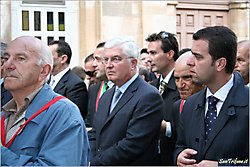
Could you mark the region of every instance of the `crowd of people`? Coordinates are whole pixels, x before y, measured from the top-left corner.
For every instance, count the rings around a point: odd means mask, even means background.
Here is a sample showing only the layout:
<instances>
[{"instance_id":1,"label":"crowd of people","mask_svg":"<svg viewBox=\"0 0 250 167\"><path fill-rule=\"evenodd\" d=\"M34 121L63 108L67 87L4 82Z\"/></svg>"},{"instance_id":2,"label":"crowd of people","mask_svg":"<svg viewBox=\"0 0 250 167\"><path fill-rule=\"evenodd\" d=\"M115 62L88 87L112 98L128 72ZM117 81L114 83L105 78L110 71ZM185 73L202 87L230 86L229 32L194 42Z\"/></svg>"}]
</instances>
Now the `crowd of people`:
<instances>
[{"instance_id":1,"label":"crowd of people","mask_svg":"<svg viewBox=\"0 0 250 167\"><path fill-rule=\"evenodd\" d=\"M150 34L145 40L148 45L141 49L131 37L117 37L99 43L90 55L85 58L83 67L79 66L70 69L69 65L73 55L70 46L67 42L58 40L51 41L48 45L35 37L27 36L20 36L7 44L1 43L1 166L108 166L193 166L249 166L249 51L250 45L249 40L238 41L235 33L230 29L224 26L213 26L200 29L192 35L192 47L180 49L175 35L165 31Z\"/></svg>"}]
</instances>

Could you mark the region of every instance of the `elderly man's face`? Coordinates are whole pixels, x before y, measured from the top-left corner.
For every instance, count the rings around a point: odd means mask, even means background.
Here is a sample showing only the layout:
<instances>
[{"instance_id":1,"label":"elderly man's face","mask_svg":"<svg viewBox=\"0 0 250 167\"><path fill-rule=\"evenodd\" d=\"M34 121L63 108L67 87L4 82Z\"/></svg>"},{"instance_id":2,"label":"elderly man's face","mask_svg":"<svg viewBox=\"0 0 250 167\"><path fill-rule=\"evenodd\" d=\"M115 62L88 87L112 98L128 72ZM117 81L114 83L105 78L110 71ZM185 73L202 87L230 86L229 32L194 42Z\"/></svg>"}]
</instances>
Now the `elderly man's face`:
<instances>
[{"instance_id":1,"label":"elderly man's face","mask_svg":"<svg viewBox=\"0 0 250 167\"><path fill-rule=\"evenodd\" d=\"M123 53L121 48L117 46L110 48L105 48L104 56L104 60L106 72L108 79L115 83L118 87L122 86L125 83L133 76L133 72L136 67L137 63L137 60L133 58L128 57Z\"/></svg>"},{"instance_id":2,"label":"elderly man's face","mask_svg":"<svg viewBox=\"0 0 250 167\"><path fill-rule=\"evenodd\" d=\"M237 56L236 60L235 69L236 71L240 72L240 73L244 79L245 83L245 84L249 83L249 50L247 46L242 45L237 47Z\"/></svg>"},{"instance_id":3,"label":"elderly man's face","mask_svg":"<svg viewBox=\"0 0 250 167\"><path fill-rule=\"evenodd\" d=\"M41 74L43 69L42 68L42 67L38 65L38 61L40 60L39 54L36 45L24 38L18 38L10 43L9 45L6 49L4 53L3 58L4 63L2 67L3 68L5 89L9 90L28 89L36 85L40 82L42 78Z\"/></svg>"},{"instance_id":4,"label":"elderly man's face","mask_svg":"<svg viewBox=\"0 0 250 167\"><path fill-rule=\"evenodd\" d=\"M202 86L193 82L192 80L192 76L189 69L180 69L176 68L174 72L175 82L178 90L180 94L181 99L185 99L198 91L202 89Z\"/></svg>"}]
</instances>

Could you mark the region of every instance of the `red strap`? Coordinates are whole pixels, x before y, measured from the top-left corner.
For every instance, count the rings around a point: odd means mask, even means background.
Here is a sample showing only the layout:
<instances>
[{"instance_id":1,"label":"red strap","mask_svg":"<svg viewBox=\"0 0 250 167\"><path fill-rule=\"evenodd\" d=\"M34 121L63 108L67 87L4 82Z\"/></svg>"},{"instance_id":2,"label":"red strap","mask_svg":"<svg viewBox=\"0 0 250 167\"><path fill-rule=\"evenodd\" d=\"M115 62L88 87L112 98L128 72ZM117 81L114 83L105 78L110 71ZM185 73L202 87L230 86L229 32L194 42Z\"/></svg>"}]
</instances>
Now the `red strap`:
<instances>
[{"instance_id":1,"label":"red strap","mask_svg":"<svg viewBox=\"0 0 250 167\"><path fill-rule=\"evenodd\" d=\"M41 108L27 120L23 123L17 131L7 144L6 143L6 137L4 121L4 115L2 115L1 122L1 137L2 145L8 148L12 143L16 137L25 126L33 119L48 108L52 105L59 100L66 97L62 96L58 96L56 97L50 101Z\"/></svg>"},{"instance_id":2,"label":"red strap","mask_svg":"<svg viewBox=\"0 0 250 167\"><path fill-rule=\"evenodd\" d=\"M104 83L104 82L103 80L100 86L96 100L96 113L98 109L98 106L101 94Z\"/></svg>"},{"instance_id":3,"label":"red strap","mask_svg":"<svg viewBox=\"0 0 250 167\"><path fill-rule=\"evenodd\" d=\"M182 112L185 100L182 99L181 102L179 110L181 114L181 112Z\"/></svg>"},{"instance_id":4,"label":"red strap","mask_svg":"<svg viewBox=\"0 0 250 167\"><path fill-rule=\"evenodd\" d=\"M1 118L1 141L3 146L5 146L6 140L5 130L5 126L4 122L5 118L4 113Z\"/></svg>"}]
</instances>

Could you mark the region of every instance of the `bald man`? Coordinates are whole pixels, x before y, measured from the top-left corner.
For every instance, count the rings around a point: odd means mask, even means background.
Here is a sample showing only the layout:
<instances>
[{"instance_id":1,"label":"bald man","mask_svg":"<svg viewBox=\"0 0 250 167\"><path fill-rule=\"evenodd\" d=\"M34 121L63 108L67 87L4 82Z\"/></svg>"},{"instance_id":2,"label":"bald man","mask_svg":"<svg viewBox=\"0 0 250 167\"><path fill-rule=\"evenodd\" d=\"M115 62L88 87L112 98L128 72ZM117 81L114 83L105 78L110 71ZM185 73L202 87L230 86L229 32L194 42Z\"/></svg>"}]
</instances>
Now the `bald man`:
<instances>
[{"instance_id":1,"label":"bald man","mask_svg":"<svg viewBox=\"0 0 250 167\"><path fill-rule=\"evenodd\" d=\"M204 86L200 84L193 82L192 77L190 73L190 66L187 65L187 62L190 57L192 57L192 52L190 51L188 51L184 53L176 60L175 65L175 69L174 73L175 81L177 88L180 94L181 99L177 101L173 104L173 113L174 121L176 129L174 130L178 131L179 125L180 114L184 105L186 99L190 96L204 88Z\"/></svg>"},{"instance_id":2,"label":"bald man","mask_svg":"<svg viewBox=\"0 0 250 167\"><path fill-rule=\"evenodd\" d=\"M192 52L190 51L184 53L176 60L175 65L175 69L174 73L175 81L177 88L180 94L181 99L186 100L186 98L199 91L204 87L200 84L196 83L192 81L192 77L190 71L190 66L187 65L187 60L192 56Z\"/></svg>"},{"instance_id":3,"label":"bald man","mask_svg":"<svg viewBox=\"0 0 250 167\"><path fill-rule=\"evenodd\" d=\"M61 96L53 91L51 87L45 82L53 67L53 57L50 48L39 39L29 36L21 36L10 42L4 53L3 58L4 84L5 88L11 92L13 99L4 105L0 114L1 118L1 140L0 144L1 148L1 166L87 166L89 157L89 144L85 126L78 107L68 99Z\"/></svg>"},{"instance_id":4,"label":"bald man","mask_svg":"<svg viewBox=\"0 0 250 167\"><path fill-rule=\"evenodd\" d=\"M235 71L238 71L242 76L244 80L244 84L249 86L250 85L249 82L249 51L250 45L249 40L245 40L238 42L237 47L237 55L235 67Z\"/></svg>"}]
</instances>

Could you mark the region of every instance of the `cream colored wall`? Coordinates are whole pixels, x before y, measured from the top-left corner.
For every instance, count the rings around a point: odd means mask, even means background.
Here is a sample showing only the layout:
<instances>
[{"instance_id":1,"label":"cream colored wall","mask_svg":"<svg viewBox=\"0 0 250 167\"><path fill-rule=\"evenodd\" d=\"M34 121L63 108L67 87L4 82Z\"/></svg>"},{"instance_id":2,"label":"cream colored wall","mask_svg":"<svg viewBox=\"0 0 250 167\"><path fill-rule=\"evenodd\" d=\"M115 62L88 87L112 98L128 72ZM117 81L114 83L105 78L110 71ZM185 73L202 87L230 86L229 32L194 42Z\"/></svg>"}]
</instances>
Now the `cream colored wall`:
<instances>
[{"instance_id":1,"label":"cream colored wall","mask_svg":"<svg viewBox=\"0 0 250 167\"><path fill-rule=\"evenodd\" d=\"M176 9L175 7L177 3L176 1L80 1L80 44L81 48L80 50L80 54L83 59L88 55L94 50L96 45L101 41L106 41L113 37L118 36L124 35L133 37L139 45L141 47L146 47L147 45L144 39L150 34L156 32L162 31L166 31L176 33Z\"/></svg>"},{"instance_id":2,"label":"cream colored wall","mask_svg":"<svg viewBox=\"0 0 250 167\"><path fill-rule=\"evenodd\" d=\"M146 47L145 37L154 32L158 32L163 30L176 33L176 5L180 5L181 1L186 3L186 5L193 6L191 2L195 2L197 8L205 9L207 4L208 5L214 4L216 6L223 4L228 4L229 27L235 31L239 40L244 39L249 39L249 0L227 0L210 2L211 1L191 0L176 0L154 1L93 1L79 0L79 17L72 17L72 19L78 19L78 23L70 26L78 26L79 32L71 32L79 34L79 41L74 41L79 43L79 65L82 65L85 57L94 51L97 44L101 41L107 40L116 35L126 35L133 36L138 43L140 47ZM16 26L10 25L15 16L10 14L12 0L6 0L4 1L0 1L1 30L1 41L9 42L12 38L11 34L16 31L10 28Z\"/></svg>"},{"instance_id":3,"label":"cream colored wall","mask_svg":"<svg viewBox=\"0 0 250 167\"><path fill-rule=\"evenodd\" d=\"M0 41L3 42L8 43L11 39L11 23L10 6L11 4L9 0L6 0L2 1L0 0Z\"/></svg>"},{"instance_id":4,"label":"cream colored wall","mask_svg":"<svg viewBox=\"0 0 250 167\"><path fill-rule=\"evenodd\" d=\"M230 23L231 21L230 27L236 34L238 38L239 42L240 40L249 39L250 34L249 33L249 28L250 22L249 24L250 18L250 2L247 0L240 1L238 0L233 0L229 5L229 9Z\"/></svg>"}]
</instances>

